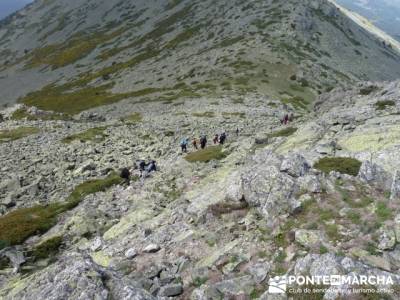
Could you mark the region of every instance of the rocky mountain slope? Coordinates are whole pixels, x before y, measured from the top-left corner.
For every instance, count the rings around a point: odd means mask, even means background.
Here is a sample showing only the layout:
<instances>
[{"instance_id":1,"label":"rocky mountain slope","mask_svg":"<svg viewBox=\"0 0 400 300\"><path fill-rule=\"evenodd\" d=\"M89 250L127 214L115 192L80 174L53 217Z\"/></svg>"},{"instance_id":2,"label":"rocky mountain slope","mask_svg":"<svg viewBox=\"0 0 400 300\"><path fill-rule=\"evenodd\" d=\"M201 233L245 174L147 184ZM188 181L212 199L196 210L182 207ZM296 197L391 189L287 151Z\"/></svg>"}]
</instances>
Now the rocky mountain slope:
<instances>
[{"instance_id":1,"label":"rocky mountain slope","mask_svg":"<svg viewBox=\"0 0 400 300\"><path fill-rule=\"evenodd\" d=\"M1 93L2 103L11 103L17 100L46 109L50 109L73 113L81 111L97 104L114 102L125 98L134 101L145 99L163 99L171 101L186 96L239 94L248 91L257 91L292 101L301 97L301 102L306 104L312 100L317 92L328 90L337 85L359 80L388 80L397 78L400 73L400 55L387 43L369 33L350 20L332 4L324 0L286 1L181 1L91 1L39 0L2 22L0 33L0 58L3 63L0 74ZM90 103L83 103L82 97L86 97Z\"/></svg>"},{"instance_id":2,"label":"rocky mountain slope","mask_svg":"<svg viewBox=\"0 0 400 300\"><path fill-rule=\"evenodd\" d=\"M394 284L366 288L386 288L387 292L373 295L393 299L400 298L400 156L400 82L359 82L361 78L390 79L398 77L398 57L394 49L378 40L349 20L326 1L305 1L298 5L291 1L214 2L172 1L164 4L159 1L107 1L53 1L36 2L3 23L2 54L9 61L2 71L2 92L14 95L6 101L17 99L15 79L28 80L34 85L17 85L25 104L11 105L0 111L0 299L169 299L307 299L308 295L272 295L268 293L268 280L284 275L373 275L390 277ZM315 294L316 299L346 299L353 285L333 285ZM208 135L207 149L198 151L189 145L189 154L182 154L179 147L182 137L193 138ZM138 159L157 160L158 171L143 179L136 165ZM227 144L213 145L213 135L227 131ZM131 180L127 184L118 175L123 167L131 168ZM367 299L372 296L363 292L350 296L356 299ZM24 30L31 30L39 37L28 41ZM294 119L284 126L280 120L288 113ZM363 53L363 63L358 62L354 49ZM39 19L48 21L45 26L33 25ZM76 28L88 30L78 34ZM58 14L65 11L64 21Z\"/></svg>"},{"instance_id":3,"label":"rocky mountain slope","mask_svg":"<svg viewBox=\"0 0 400 300\"><path fill-rule=\"evenodd\" d=\"M172 297L183 299L219 299L233 297L268 299L268 279L284 274L339 275L349 274L391 276L396 286L380 286L394 289L386 297L397 300L400 268L399 230L400 170L399 150L400 82L388 84L363 84L348 90L336 89L319 97L314 110L304 116L295 111L296 120L284 127L279 121L286 108L278 101L249 94L234 104L230 98L196 99L178 103L116 104L112 113L132 113L128 119L109 115L109 108L98 108L97 114L82 115L80 120L46 120L46 112L32 111L21 120L16 120L12 109L3 112L1 155L1 202L4 215L0 219L0 237L2 244L1 296L5 299L77 299L86 298L109 299L150 299ZM212 135L223 130L228 131L228 143L222 147L209 145L205 153L190 148L190 155L181 155L178 145L182 136ZM139 172L135 168L129 185L124 184L111 172L125 166L134 166L136 159L155 158L160 170L145 179L138 178ZM332 300L344 295L348 286L334 286L319 297ZM34 127L39 130L16 136L12 134L17 129ZM234 135L236 127L240 128L239 136Z\"/></svg>"}]
</instances>

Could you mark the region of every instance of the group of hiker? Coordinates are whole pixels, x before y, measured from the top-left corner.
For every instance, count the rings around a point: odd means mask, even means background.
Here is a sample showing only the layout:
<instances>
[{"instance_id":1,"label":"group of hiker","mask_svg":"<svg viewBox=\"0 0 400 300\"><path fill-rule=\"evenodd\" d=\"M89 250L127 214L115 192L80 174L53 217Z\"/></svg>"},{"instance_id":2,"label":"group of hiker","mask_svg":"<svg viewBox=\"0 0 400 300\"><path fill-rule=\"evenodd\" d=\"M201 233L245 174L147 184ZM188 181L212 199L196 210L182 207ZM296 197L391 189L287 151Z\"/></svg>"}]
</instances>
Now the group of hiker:
<instances>
[{"instance_id":1,"label":"group of hiker","mask_svg":"<svg viewBox=\"0 0 400 300\"><path fill-rule=\"evenodd\" d=\"M200 145L200 149L205 149L206 146L208 141L207 140L207 136L202 134L198 140L196 137L192 140L192 145L194 149L198 150ZM226 132L224 132L220 134L215 134L213 141L214 145L218 144L222 145L225 143L227 136ZM189 139L186 137L181 140L180 145L182 153L188 153L188 149ZM238 136L239 130L238 128L236 132Z\"/></svg>"},{"instance_id":2,"label":"group of hiker","mask_svg":"<svg viewBox=\"0 0 400 300\"><path fill-rule=\"evenodd\" d=\"M138 169L140 173L140 177L144 179L149 176L151 172L157 171L156 161L152 160L148 163L144 160L139 160L137 164L135 169ZM198 138L194 137L191 143L194 149L197 150L200 148L205 149L207 145L207 136L204 134ZM213 142L214 145L222 145L226 142L227 136L226 132L222 132L224 133L214 135ZM180 145L182 153L188 153L189 138L185 137L181 139ZM121 172L120 177L129 183L131 175L131 171L127 168L123 168ZM289 114L285 114L282 119L280 119L281 124L286 125L294 120L293 112ZM239 128L235 129L236 136L239 136Z\"/></svg>"},{"instance_id":3,"label":"group of hiker","mask_svg":"<svg viewBox=\"0 0 400 300\"><path fill-rule=\"evenodd\" d=\"M157 171L157 165L155 160L152 160L149 162L147 164L145 160L139 160L136 165L135 169L138 169L140 173L140 177L144 179L145 178L149 176L151 172L153 172ZM125 180L126 183L129 184L131 176L131 171L127 168L123 168L120 173L120 177Z\"/></svg>"}]
</instances>

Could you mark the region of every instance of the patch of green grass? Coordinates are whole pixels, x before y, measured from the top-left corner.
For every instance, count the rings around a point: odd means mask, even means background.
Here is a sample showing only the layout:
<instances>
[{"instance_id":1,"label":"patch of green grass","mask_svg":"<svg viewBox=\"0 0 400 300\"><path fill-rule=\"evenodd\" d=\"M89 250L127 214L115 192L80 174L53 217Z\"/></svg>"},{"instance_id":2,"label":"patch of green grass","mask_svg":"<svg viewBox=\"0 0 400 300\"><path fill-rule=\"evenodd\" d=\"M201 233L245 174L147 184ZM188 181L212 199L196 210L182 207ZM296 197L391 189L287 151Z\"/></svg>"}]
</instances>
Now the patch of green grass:
<instances>
[{"instance_id":1,"label":"patch of green grass","mask_svg":"<svg viewBox=\"0 0 400 300\"><path fill-rule=\"evenodd\" d=\"M379 102L375 103L376 110L384 110L388 107L392 107L395 106L395 102L391 100L383 100L381 101L377 101Z\"/></svg>"},{"instance_id":2,"label":"patch of green grass","mask_svg":"<svg viewBox=\"0 0 400 300\"><path fill-rule=\"evenodd\" d=\"M11 115L11 119L14 120L21 120L25 119L30 121L41 120L45 121L48 120L71 120L70 116L64 114L50 113L47 112L43 114L35 115L30 114L25 108L22 108L17 110Z\"/></svg>"},{"instance_id":3,"label":"patch of green grass","mask_svg":"<svg viewBox=\"0 0 400 300\"><path fill-rule=\"evenodd\" d=\"M329 174L332 170L343 174L353 175L351 176L357 176L360 169L362 163L356 159L352 158L342 157L324 157L317 162L313 167L325 173Z\"/></svg>"},{"instance_id":4,"label":"patch of green grass","mask_svg":"<svg viewBox=\"0 0 400 300\"><path fill-rule=\"evenodd\" d=\"M287 241L285 233L282 232L273 237L274 242L277 247L282 247L284 248L288 246L288 241Z\"/></svg>"},{"instance_id":5,"label":"patch of green grass","mask_svg":"<svg viewBox=\"0 0 400 300\"><path fill-rule=\"evenodd\" d=\"M220 160L226 157L226 154L221 150L223 150L222 146L218 145L220 146L211 146L204 149L199 150L195 152L190 153L184 158L189 162L208 162L212 160Z\"/></svg>"},{"instance_id":6,"label":"patch of green grass","mask_svg":"<svg viewBox=\"0 0 400 300\"><path fill-rule=\"evenodd\" d=\"M141 114L137 112L123 118L122 117L122 121L128 124L135 124L141 122L143 118Z\"/></svg>"},{"instance_id":7,"label":"patch of green grass","mask_svg":"<svg viewBox=\"0 0 400 300\"><path fill-rule=\"evenodd\" d=\"M28 208L20 208L0 217L0 243L2 247L21 244L31 236L44 233L56 224L57 218L58 215L75 207L82 201L85 196L98 192L104 191L114 185L122 183L122 179L117 174L113 173L103 179L91 180L83 183L77 186L66 200L65 202L54 203L47 205L38 205Z\"/></svg>"},{"instance_id":8,"label":"patch of green grass","mask_svg":"<svg viewBox=\"0 0 400 300\"><path fill-rule=\"evenodd\" d=\"M208 112L198 113L193 113L192 115L195 117L207 118L211 118L215 117L215 113L214 112L206 111Z\"/></svg>"},{"instance_id":9,"label":"patch of green grass","mask_svg":"<svg viewBox=\"0 0 400 300\"><path fill-rule=\"evenodd\" d=\"M19 127L19 128L8 130L0 130L0 143L3 143L16 140L35 134L39 133L40 129L33 127Z\"/></svg>"},{"instance_id":10,"label":"patch of green grass","mask_svg":"<svg viewBox=\"0 0 400 300\"><path fill-rule=\"evenodd\" d=\"M95 127L97 128L92 128L85 131L67 137L62 140L62 142L67 144L72 142L76 140L78 140L82 142L100 142L104 140L106 136L107 135L103 132L105 131L107 127Z\"/></svg>"},{"instance_id":11,"label":"patch of green grass","mask_svg":"<svg viewBox=\"0 0 400 300\"><path fill-rule=\"evenodd\" d=\"M335 224L327 224L325 229L326 233L330 239L331 240L335 241L340 240L341 236L338 230L338 226Z\"/></svg>"},{"instance_id":12,"label":"patch of green grass","mask_svg":"<svg viewBox=\"0 0 400 300\"><path fill-rule=\"evenodd\" d=\"M293 134L297 131L297 128L292 127L288 127L286 128L281 130L268 134L268 138L283 137L287 137Z\"/></svg>"},{"instance_id":13,"label":"patch of green grass","mask_svg":"<svg viewBox=\"0 0 400 300\"><path fill-rule=\"evenodd\" d=\"M380 221L385 221L393 217L393 213L391 209L383 202L378 202L376 208L375 212Z\"/></svg>"},{"instance_id":14,"label":"patch of green grass","mask_svg":"<svg viewBox=\"0 0 400 300\"><path fill-rule=\"evenodd\" d=\"M38 259L44 259L55 255L62 244L63 240L63 236L56 236L46 240L35 247L32 252L33 257L37 260Z\"/></svg>"},{"instance_id":15,"label":"patch of green grass","mask_svg":"<svg viewBox=\"0 0 400 300\"><path fill-rule=\"evenodd\" d=\"M319 253L322 254L328 253L329 251L328 250L325 246L321 245L319 249Z\"/></svg>"}]
</instances>

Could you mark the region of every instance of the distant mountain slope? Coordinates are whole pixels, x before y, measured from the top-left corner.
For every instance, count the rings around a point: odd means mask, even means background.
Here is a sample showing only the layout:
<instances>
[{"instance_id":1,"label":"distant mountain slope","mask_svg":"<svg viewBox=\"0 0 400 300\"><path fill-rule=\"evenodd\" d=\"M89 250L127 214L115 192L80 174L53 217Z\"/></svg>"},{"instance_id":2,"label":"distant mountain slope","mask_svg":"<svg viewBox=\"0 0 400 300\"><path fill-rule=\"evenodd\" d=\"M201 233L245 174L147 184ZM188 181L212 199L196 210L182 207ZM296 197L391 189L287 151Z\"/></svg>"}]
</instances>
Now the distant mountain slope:
<instances>
[{"instance_id":1,"label":"distant mountain slope","mask_svg":"<svg viewBox=\"0 0 400 300\"><path fill-rule=\"evenodd\" d=\"M379 1L363 0L365 1L357 0L337 0L338 3L351 10L358 13L372 21L375 25L394 37L395 38L400 41L400 1L396 0L383 0Z\"/></svg>"},{"instance_id":2,"label":"distant mountain slope","mask_svg":"<svg viewBox=\"0 0 400 300\"><path fill-rule=\"evenodd\" d=\"M154 100L171 101L184 97L198 97L210 95L238 95L250 92L266 94L303 109L311 102L317 93L341 85L358 80L390 80L400 77L400 56L390 43L384 42L356 24L332 4L325 0L289 1L249 1L237 0L201 1L177 0L167 2L163 1L81 0L38 0L3 23L0 28L0 57L3 65L0 69L0 100L5 103L15 102L18 98L25 103L44 109L74 114L92 107L130 98L137 102Z\"/></svg>"},{"instance_id":3,"label":"distant mountain slope","mask_svg":"<svg viewBox=\"0 0 400 300\"><path fill-rule=\"evenodd\" d=\"M371 21L360 15L339 5L337 0L335 3L335 0L329 0L337 6L351 19L355 22L362 27L363 27L379 38L384 42L388 43L399 52L400 52L400 42L398 41L387 33L377 27L371 23Z\"/></svg>"}]
</instances>

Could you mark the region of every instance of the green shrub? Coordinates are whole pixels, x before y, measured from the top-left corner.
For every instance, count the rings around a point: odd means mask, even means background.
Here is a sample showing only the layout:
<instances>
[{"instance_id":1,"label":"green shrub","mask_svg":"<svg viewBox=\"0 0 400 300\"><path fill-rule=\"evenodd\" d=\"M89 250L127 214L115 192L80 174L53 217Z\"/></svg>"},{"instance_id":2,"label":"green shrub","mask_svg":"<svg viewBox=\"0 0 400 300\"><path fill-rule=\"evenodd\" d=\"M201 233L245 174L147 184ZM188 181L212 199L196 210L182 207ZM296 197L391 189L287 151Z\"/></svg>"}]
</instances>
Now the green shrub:
<instances>
[{"instance_id":1,"label":"green shrub","mask_svg":"<svg viewBox=\"0 0 400 300\"><path fill-rule=\"evenodd\" d=\"M376 110L384 110L388 107L390 107L395 106L395 102L391 100L383 100L381 101L377 101L379 102L375 103Z\"/></svg>"},{"instance_id":2,"label":"green shrub","mask_svg":"<svg viewBox=\"0 0 400 300\"><path fill-rule=\"evenodd\" d=\"M213 146L202 149L195 152L190 153L184 158L189 162L207 162L213 160L220 160L226 157L226 154L222 152L222 146L218 145L220 146Z\"/></svg>"},{"instance_id":3,"label":"green shrub","mask_svg":"<svg viewBox=\"0 0 400 300\"><path fill-rule=\"evenodd\" d=\"M3 143L16 140L19 139L35 134L39 132L39 129L34 127L19 127L19 128L8 130L0 130L0 143Z\"/></svg>"},{"instance_id":4,"label":"green shrub","mask_svg":"<svg viewBox=\"0 0 400 300\"><path fill-rule=\"evenodd\" d=\"M195 287L199 287L206 283L208 281L208 277L197 277L193 279L192 285Z\"/></svg>"},{"instance_id":5,"label":"green shrub","mask_svg":"<svg viewBox=\"0 0 400 300\"><path fill-rule=\"evenodd\" d=\"M335 171L344 174L352 175L353 176L357 176L362 163L356 159L352 158L340 157L327 157L320 159L313 167L325 173L330 173L331 171Z\"/></svg>"},{"instance_id":6,"label":"green shrub","mask_svg":"<svg viewBox=\"0 0 400 300\"><path fill-rule=\"evenodd\" d=\"M378 89L376 86L370 86L362 88L361 87L359 94L362 95L368 95L370 94Z\"/></svg>"},{"instance_id":7,"label":"green shrub","mask_svg":"<svg viewBox=\"0 0 400 300\"><path fill-rule=\"evenodd\" d=\"M33 249L32 254L34 257L34 259L44 259L54 255L58 252L58 250L62 244L63 240L63 236L56 236L46 240L38 245Z\"/></svg>"},{"instance_id":8,"label":"green shrub","mask_svg":"<svg viewBox=\"0 0 400 300\"><path fill-rule=\"evenodd\" d=\"M269 139L270 138L279 137L287 137L293 134L297 131L297 128L292 127L287 127L287 128L268 134Z\"/></svg>"}]
</instances>

